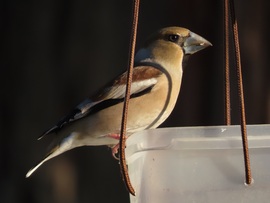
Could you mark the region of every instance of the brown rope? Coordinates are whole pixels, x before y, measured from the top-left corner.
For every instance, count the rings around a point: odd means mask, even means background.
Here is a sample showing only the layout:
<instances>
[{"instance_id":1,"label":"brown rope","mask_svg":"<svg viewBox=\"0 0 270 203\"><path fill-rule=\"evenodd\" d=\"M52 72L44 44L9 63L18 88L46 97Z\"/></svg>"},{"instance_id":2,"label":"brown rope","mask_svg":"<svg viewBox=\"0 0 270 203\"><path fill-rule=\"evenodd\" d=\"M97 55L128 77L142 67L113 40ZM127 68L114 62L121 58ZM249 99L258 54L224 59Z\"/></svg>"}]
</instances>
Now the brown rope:
<instances>
[{"instance_id":1,"label":"brown rope","mask_svg":"<svg viewBox=\"0 0 270 203\"><path fill-rule=\"evenodd\" d=\"M119 146L120 144L120 168L122 173L123 179L128 190L131 194L135 196L135 192L134 188L133 188L130 180L126 163L125 154L126 131L127 121L128 111L128 107L130 96L132 80L135 51L136 40L137 30L140 0L134 0L133 9L133 19L131 36L130 45L129 60L129 64L127 72L127 81L124 105L123 110L121 126L120 139Z\"/></svg>"},{"instance_id":2,"label":"brown rope","mask_svg":"<svg viewBox=\"0 0 270 203\"><path fill-rule=\"evenodd\" d=\"M224 43L225 65L224 63L225 67L225 121L226 125L231 125L231 110L230 91L230 83L229 58L229 0L224 0L224 36L225 38Z\"/></svg>"},{"instance_id":3,"label":"brown rope","mask_svg":"<svg viewBox=\"0 0 270 203\"><path fill-rule=\"evenodd\" d=\"M237 21L235 15L234 0L230 0L230 6L232 25L233 33L234 45L236 62L237 74L238 91L239 97L239 103L241 118L241 128L242 138L244 157L245 166L246 180L246 184L249 184L248 185L252 183L252 179L250 163L247 134L246 121L245 109L244 98L243 85L242 76L242 72L240 54L240 47L238 33L238 28Z\"/></svg>"}]
</instances>

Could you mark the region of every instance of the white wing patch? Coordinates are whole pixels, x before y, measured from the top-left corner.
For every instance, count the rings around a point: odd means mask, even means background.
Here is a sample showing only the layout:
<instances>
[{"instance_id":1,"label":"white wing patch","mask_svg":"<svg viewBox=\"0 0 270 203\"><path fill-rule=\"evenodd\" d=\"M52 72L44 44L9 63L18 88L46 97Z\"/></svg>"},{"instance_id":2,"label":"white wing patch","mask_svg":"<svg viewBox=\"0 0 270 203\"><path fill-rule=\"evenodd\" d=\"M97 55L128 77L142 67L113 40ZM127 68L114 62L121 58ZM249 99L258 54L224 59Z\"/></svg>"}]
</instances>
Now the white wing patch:
<instances>
[{"instance_id":1,"label":"white wing patch","mask_svg":"<svg viewBox=\"0 0 270 203\"><path fill-rule=\"evenodd\" d=\"M134 94L138 93L148 88L157 83L157 78L153 78L149 79L140 81L132 82L131 89L131 95ZM107 98L116 99L124 98L125 97L126 85L120 85L118 86L112 87L108 95L107 94Z\"/></svg>"}]
</instances>

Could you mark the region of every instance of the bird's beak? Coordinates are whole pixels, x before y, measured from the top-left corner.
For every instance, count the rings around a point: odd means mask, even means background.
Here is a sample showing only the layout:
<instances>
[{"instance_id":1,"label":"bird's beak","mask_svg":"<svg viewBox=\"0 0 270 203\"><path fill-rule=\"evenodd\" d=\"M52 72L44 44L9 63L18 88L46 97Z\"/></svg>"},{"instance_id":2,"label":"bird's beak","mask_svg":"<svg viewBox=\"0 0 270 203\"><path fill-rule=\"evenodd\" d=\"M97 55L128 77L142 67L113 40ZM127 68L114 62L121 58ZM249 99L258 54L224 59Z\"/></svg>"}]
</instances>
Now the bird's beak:
<instances>
[{"instance_id":1,"label":"bird's beak","mask_svg":"<svg viewBox=\"0 0 270 203\"><path fill-rule=\"evenodd\" d=\"M185 52L185 54L193 54L209 46L212 46L212 44L208 41L202 37L192 32L190 32L190 36L186 39L183 45L183 48Z\"/></svg>"}]
</instances>

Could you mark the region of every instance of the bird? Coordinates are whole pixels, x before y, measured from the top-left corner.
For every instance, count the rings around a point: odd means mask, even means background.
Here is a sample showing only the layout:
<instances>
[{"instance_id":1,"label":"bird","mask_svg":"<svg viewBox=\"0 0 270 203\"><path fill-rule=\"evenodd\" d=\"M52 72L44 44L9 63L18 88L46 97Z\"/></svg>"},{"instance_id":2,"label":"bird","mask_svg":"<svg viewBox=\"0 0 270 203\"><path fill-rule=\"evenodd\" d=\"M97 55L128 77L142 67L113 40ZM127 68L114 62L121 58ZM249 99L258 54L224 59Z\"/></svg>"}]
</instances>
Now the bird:
<instances>
[{"instance_id":1,"label":"bird","mask_svg":"<svg viewBox=\"0 0 270 203\"><path fill-rule=\"evenodd\" d=\"M149 37L135 55L130 97L127 120L126 135L128 137L139 131L156 128L168 118L175 106L180 90L185 64L189 56L213 44L190 30L182 27L174 26L160 29ZM113 154L117 153L117 149L120 137L120 131L124 98L125 100L126 83L128 75L126 71L107 84L93 95L89 97L73 109L67 116L62 119L54 126L45 132L39 139L52 133L52 143L49 151L42 161L27 172L26 177L30 176L45 162L67 151L77 147L86 146L97 146L106 145L111 147Z\"/></svg>"}]
</instances>

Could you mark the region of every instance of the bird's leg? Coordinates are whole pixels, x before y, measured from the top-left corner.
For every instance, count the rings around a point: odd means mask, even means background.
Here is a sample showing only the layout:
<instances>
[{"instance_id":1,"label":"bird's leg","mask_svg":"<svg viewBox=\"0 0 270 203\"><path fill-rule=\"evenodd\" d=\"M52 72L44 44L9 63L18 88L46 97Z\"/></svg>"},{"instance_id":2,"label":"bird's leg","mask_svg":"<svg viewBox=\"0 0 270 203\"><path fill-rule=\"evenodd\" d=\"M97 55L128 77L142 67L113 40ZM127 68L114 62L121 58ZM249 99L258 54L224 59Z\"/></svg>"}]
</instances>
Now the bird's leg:
<instances>
[{"instance_id":1,"label":"bird's leg","mask_svg":"<svg viewBox=\"0 0 270 203\"><path fill-rule=\"evenodd\" d=\"M110 133L112 134L108 134L107 137L114 138L112 139L120 140L120 134L114 133Z\"/></svg>"},{"instance_id":2,"label":"bird's leg","mask_svg":"<svg viewBox=\"0 0 270 203\"><path fill-rule=\"evenodd\" d=\"M117 153L118 155L119 145L120 147L119 143L115 145L111 148L112 150L112 156L117 160L119 160L119 157L116 156ZM110 134L109 134L106 136L114 139L120 140L120 134L114 133ZM126 136L125 138L127 138Z\"/></svg>"}]
</instances>

